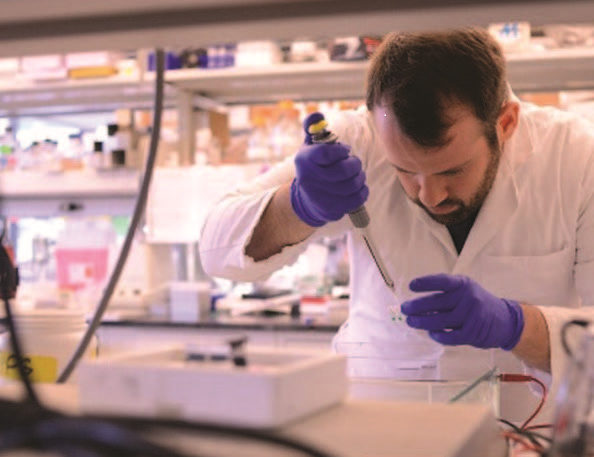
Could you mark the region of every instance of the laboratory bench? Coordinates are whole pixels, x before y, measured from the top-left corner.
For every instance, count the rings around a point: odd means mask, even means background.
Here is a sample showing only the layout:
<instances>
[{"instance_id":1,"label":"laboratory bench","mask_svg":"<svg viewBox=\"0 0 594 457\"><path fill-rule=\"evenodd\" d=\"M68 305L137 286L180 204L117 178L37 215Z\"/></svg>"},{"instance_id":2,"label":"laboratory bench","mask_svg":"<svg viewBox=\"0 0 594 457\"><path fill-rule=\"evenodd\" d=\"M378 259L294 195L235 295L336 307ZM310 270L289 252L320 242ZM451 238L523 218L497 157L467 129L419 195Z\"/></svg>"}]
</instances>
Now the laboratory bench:
<instances>
[{"instance_id":1,"label":"laboratory bench","mask_svg":"<svg viewBox=\"0 0 594 457\"><path fill-rule=\"evenodd\" d=\"M149 350L182 345L225 345L232 339L246 336L248 346L294 350L331 351L331 343L342 322L322 315L293 317L289 315L261 316L223 316L219 315L195 322L174 322L164 317L138 317L104 321L97 330L98 358L124 353ZM447 348L437 366L419 370L404 370L392 379L384 376L376 378L351 374L350 394L363 400L417 401L439 403L447 402L466 386L498 365L496 351L474 351L469 347L460 346ZM527 418L527 413L534 410L538 402L538 397L530 393L528 385L500 385L496 383L481 383L466 400L490 405L497 414L507 419L520 422ZM349 360L349 366L358 369L360 363L367 363L365 359L355 358Z\"/></svg>"},{"instance_id":2,"label":"laboratory bench","mask_svg":"<svg viewBox=\"0 0 594 457\"><path fill-rule=\"evenodd\" d=\"M239 316L219 315L212 315L205 319L194 322L177 322L165 317L150 316L115 320L103 320L102 326L129 326L175 328L190 328L232 330L292 331L335 333L343 322L339 319L335 319L322 315L318 316L304 315L295 317L282 313L269 313L265 312L255 316L243 315Z\"/></svg>"},{"instance_id":3,"label":"laboratory bench","mask_svg":"<svg viewBox=\"0 0 594 457\"><path fill-rule=\"evenodd\" d=\"M332 350L332 340L342 322L326 320L320 315L311 323L306 316L295 318L286 315L272 317L228 316L217 316L197 322L189 323L172 322L162 318L138 318L107 322L103 322L97 332L99 357L132 351L141 351L181 345L225 345L233 338L246 337L249 346L296 350L327 351ZM433 402L446 402L467 385L501 364L496 350L477 351L465 346L448 347L436 366L415 370L400 370L394 378L361 374L361 370L368 370L368 363L372 363L372 370L383 369L382 360L370 361L365 357L349 357L350 394L365 400L385 400L404 401L412 399ZM529 385L482 383L468 399L490 405L498 415L512 421L522 422L537 406L539 397L531 393ZM546 407L541 416L542 421L548 420L552 412ZM391 366L391 361L387 360L385 366Z\"/></svg>"},{"instance_id":4,"label":"laboratory bench","mask_svg":"<svg viewBox=\"0 0 594 457\"><path fill-rule=\"evenodd\" d=\"M175 322L165 317L141 317L113 320L104 320L98 330L99 350L103 352L110 352L124 348L137 349L148 345L179 344L196 342L217 343L236 336L246 336L249 344L277 347L294 347L326 350L330 349L331 340L343 321L320 315L311 316L305 315L294 317L287 314L276 314L271 316L245 316L213 315L195 322Z\"/></svg>"}]
</instances>

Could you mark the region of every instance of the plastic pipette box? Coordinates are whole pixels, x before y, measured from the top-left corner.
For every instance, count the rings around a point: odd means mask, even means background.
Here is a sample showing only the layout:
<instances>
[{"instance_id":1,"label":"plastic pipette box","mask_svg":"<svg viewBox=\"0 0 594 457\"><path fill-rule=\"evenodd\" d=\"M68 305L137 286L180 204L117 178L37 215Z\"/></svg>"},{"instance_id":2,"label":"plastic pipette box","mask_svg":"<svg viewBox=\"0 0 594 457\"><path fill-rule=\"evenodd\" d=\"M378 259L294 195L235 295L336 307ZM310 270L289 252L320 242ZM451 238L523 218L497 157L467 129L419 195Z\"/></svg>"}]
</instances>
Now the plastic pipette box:
<instances>
[{"instance_id":1,"label":"plastic pipette box","mask_svg":"<svg viewBox=\"0 0 594 457\"><path fill-rule=\"evenodd\" d=\"M341 402L345 399L348 393L348 383L346 371L346 358L342 355L325 352L295 351L274 349L250 348L245 351L246 366L237 366L229 360L198 359L194 348L190 352L185 348L170 348L154 351L101 358L83 363L78 371L81 408L83 412L98 414L134 415L148 417L163 417L257 428L276 428ZM188 360L189 353L194 355Z\"/></svg>"}]
</instances>

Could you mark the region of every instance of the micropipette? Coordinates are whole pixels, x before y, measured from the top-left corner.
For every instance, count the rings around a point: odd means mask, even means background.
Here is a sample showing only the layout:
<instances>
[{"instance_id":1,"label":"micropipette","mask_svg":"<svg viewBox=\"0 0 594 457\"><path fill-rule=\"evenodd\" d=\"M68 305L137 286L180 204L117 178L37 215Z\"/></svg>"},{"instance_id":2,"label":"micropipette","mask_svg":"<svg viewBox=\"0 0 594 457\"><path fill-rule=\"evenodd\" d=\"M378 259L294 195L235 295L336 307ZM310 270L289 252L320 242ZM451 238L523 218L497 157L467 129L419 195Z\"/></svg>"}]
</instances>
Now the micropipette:
<instances>
[{"instance_id":1,"label":"micropipette","mask_svg":"<svg viewBox=\"0 0 594 457\"><path fill-rule=\"evenodd\" d=\"M348 213L353 226L358 229L380 273L385 284L394 292L395 285L373 242L369 232L368 227L370 220L368 213L364 205ZM337 135L326 129L327 123L323 115L319 113L319 116L314 116L315 120L310 116L307 120L311 122L305 126L306 132L311 135L312 143L321 143L330 144L335 143L338 139Z\"/></svg>"}]
</instances>

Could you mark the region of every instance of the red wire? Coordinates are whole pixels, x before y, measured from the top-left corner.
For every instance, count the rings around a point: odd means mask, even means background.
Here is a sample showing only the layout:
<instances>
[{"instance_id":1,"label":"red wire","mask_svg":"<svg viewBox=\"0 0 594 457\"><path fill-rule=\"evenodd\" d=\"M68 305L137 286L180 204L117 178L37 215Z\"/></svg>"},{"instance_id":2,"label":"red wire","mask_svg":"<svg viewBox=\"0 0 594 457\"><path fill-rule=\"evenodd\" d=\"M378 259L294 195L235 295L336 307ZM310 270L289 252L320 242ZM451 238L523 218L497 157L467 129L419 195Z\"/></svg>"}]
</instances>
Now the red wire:
<instances>
[{"instance_id":1,"label":"red wire","mask_svg":"<svg viewBox=\"0 0 594 457\"><path fill-rule=\"evenodd\" d=\"M546 387L542 381L532 376L523 374L507 374L506 373L498 375L498 379L502 382L534 382L540 386L542 391L541 399L538 406L535 410L522 425L519 429L525 430L529 423L536 417L543 407L547 397L547 391Z\"/></svg>"},{"instance_id":2,"label":"red wire","mask_svg":"<svg viewBox=\"0 0 594 457\"><path fill-rule=\"evenodd\" d=\"M537 424L525 428L525 430L532 430L545 429L552 428L553 426L553 424Z\"/></svg>"}]
</instances>

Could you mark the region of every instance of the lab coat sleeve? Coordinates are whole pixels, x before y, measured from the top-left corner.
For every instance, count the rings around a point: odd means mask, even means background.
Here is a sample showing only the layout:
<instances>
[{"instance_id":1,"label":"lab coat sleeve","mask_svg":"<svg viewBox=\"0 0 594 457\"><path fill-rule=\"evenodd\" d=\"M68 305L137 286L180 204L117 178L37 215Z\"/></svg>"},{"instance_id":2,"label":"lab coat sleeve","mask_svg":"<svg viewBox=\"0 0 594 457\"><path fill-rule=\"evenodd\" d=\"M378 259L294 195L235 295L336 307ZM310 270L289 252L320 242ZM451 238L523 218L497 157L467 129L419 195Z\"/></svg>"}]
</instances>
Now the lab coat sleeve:
<instances>
[{"instance_id":1,"label":"lab coat sleeve","mask_svg":"<svg viewBox=\"0 0 594 457\"><path fill-rule=\"evenodd\" d=\"M281 252L267 259L256 262L245 254L245 248L249 244L254 229L271 199L280 186L291 182L295 174L293 156L260 176L252 182L241 186L227 195L211 209L203 226L200 238L200 255L203 266L207 274L244 282L264 280L281 267L294 263L310 243L325 237L339 237L348 227L346 218L318 229L315 233L304 242L285 247Z\"/></svg>"},{"instance_id":2,"label":"lab coat sleeve","mask_svg":"<svg viewBox=\"0 0 594 457\"><path fill-rule=\"evenodd\" d=\"M203 226L200 241L200 254L205 271L212 276L218 276L244 282L265 280L275 271L286 265L293 264L305 250L309 244L323 238L338 238L353 228L347 216L336 222L329 223L315 231L313 235L303 242L284 248L281 252L261 261L256 262L245 254L245 248L249 244L253 231L274 194L280 186L290 183L295 176L294 155L251 182L231 192L210 211ZM364 108L356 111L341 112L331 116L330 127L339 137L341 141L350 145L352 154L358 156L362 161L364 171L366 164L366 154L371 143L370 116Z\"/></svg>"},{"instance_id":3,"label":"lab coat sleeve","mask_svg":"<svg viewBox=\"0 0 594 457\"><path fill-rule=\"evenodd\" d=\"M590 132L590 126L586 126L583 130L576 129L578 133L573 139L579 147L575 147L566 153L575 154L571 161L573 170L579 174L575 179L580 183L578 192L579 206L576 235L576 249L574 269L574 279L576 290L582 302L582 308L565 308L561 306L549 307L539 307L545 319L549 332L551 356L551 375L528 367L527 371L545 382L550 390L549 408L553 406L554 398L565 373L568 357L562 343L562 330L565 323L575 319L586 320L594 323L594 174L594 140ZM578 329L567 332L567 342L570 347L577 348L581 343L582 332Z\"/></svg>"}]
</instances>

